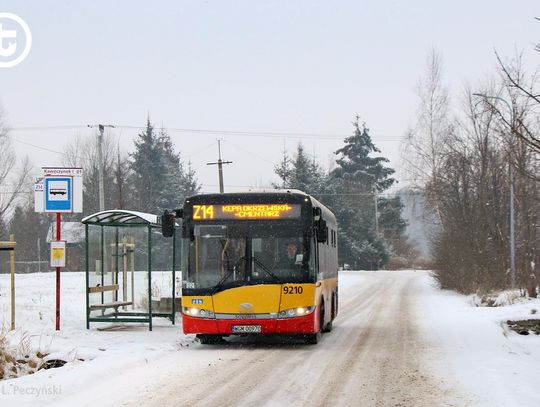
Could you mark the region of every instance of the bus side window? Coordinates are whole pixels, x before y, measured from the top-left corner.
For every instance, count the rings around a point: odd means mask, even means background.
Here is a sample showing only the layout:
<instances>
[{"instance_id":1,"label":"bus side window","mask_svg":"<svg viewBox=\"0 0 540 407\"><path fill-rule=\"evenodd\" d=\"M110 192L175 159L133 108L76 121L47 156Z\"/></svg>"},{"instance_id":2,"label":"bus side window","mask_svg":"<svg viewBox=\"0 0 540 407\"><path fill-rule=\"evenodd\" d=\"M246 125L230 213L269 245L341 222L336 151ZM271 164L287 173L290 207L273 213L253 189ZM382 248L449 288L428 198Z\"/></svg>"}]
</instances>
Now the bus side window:
<instances>
[{"instance_id":1,"label":"bus side window","mask_svg":"<svg viewBox=\"0 0 540 407\"><path fill-rule=\"evenodd\" d=\"M329 231L328 227L326 227L326 234L329 238L329 234L328 231ZM331 239L327 238L326 243L327 245L331 244L329 242L330 240Z\"/></svg>"}]
</instances>

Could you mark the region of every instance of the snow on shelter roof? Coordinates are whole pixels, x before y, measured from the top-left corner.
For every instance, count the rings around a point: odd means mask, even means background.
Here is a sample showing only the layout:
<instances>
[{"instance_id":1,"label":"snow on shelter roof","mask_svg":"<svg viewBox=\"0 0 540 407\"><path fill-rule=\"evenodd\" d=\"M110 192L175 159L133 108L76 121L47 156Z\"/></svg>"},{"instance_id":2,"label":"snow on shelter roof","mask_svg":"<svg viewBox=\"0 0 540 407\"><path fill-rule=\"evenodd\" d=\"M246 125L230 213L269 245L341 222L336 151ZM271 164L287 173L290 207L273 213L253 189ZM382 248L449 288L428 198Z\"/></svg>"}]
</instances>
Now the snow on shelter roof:
<instances>
[{"instance_id":1,"label":"snow on shelter roof","mask_svg":"<svg viewBox=\"0 0 540 407\"><path fill-rule=\"evenodd\" d=\"M98 212L82 219L81 222L85 224L92 224L103 225L112 224L116 225L118 224L141 225L160 226L160 220L158 216L153 214L124 210L105 210L107 211Z\"/></svg>"}]
</instances>

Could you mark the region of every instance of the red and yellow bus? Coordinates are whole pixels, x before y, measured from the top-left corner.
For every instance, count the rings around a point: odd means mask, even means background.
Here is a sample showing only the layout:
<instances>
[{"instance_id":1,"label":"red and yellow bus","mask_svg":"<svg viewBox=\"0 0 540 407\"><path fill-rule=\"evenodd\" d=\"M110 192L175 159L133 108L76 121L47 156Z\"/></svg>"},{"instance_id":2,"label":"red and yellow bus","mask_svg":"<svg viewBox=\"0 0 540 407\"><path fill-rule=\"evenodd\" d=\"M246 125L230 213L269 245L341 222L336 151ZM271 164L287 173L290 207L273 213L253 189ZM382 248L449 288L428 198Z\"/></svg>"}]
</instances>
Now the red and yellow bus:
<instances>
[{"instance_id":1,"label":"red and yellow bus","mask_svg":"<svg viewBox=\"0 0 540 407\"><path fill-rule=\"evenodd\" d=\"M307 343L317 343L321 332L330 332L338 310L337 224L334 214L314 198L298 190L277 190L261 192L213 194L198 195L186 199L182 210L177 212L182 218L182 317L184 334L195 334L201 343L215 343L228 335L263 334L301 335Z\"/></svg>"}]
</instances>

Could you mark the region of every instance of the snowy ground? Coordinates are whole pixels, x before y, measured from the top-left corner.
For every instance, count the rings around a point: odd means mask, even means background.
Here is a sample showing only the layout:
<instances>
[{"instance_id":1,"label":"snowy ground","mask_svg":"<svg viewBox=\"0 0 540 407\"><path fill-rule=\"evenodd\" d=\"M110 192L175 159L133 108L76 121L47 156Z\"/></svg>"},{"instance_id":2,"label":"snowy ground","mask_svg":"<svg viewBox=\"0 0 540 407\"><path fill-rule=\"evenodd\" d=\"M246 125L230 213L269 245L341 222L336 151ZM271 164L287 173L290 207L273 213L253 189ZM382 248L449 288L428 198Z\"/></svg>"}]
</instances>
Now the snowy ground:
<instances>
[{"instance_id":1,"label":"snowy ground","mask_svg":"<svg viewBox=\"0 0 540 407\"><path fill-rule=\"evenodd\" d=\"M453 377L472 398L474 406L540 406L540 336L534 335L524 336L508 329L506 320L535 319L540 318L540 299L524 299L520 303L503 307L475 307L473 298L462 296L452 292L435 289L435 282L430 279L425 279L424 306L419 314L423 329L431 338L430 343L434 358L433 364L443 376Z\"/></svg>"},{"instance_id":2,"label":"snowy ground","mask_svg":"<svg viewBox=\"0 0 540 407\"><path fill-rule=\"evenodd\" d=\"M17 275L17 330L9 334L10 342L17 344L23 336L29 336L34 347L70 362L62 368L42 371L32 375L0 382L0 406L43 405L51 402L57 405L76 405L163 404L163 394L185 394L177 400L189 405L187 394L201 392L201 397L230 377L230 390L221 392L235 402L235 388L252 388L244 380L261 375L257 393L236 404L269 404L323 404L334 397L331 391L319 392L329 381L313 371L321 364L331 377L330 384L344 393L362 392L366 405L540 406L540 336L521 336L504 326L506 319L533 318L532 309L540 310L540 300L533 300L507 307L483 308L473 306L470 298L438 290L426 272L341 272L340 277L340 312L333 332L324 336L323 341L314 347L294 344L284 346L252 342L213 347L200 345L192 336L184 336L179 325L173 326L166 319L155 319L153 332L149 332L146 325L124 325L92 324L90 331L85 329L84 290L84 273L66 273L62 275L62 330L54 332L54 274ZM0 275L0 324L9 325L9 275ZM342 369L350 368L362 383L349 376L348 383L337 385ZM363 359L357 365L339 356L346 351ZM399 367L407 372L410 388L402 390ZM266 378L271 371L285 374L277 381ZM295 394L277 391L285 381ZM423 403L415 399L414 390L426 393ZM426 396L440 392L439 404ZM354 399L346 397L333 404L343 404ZM425 368L425 374L415 372L419 365ZM422 353L421 358L411 358L411 353ZM199 377L197 372L212 372ZM408 312L402 315L406 304Z\"/></svg>"}]
</instances>

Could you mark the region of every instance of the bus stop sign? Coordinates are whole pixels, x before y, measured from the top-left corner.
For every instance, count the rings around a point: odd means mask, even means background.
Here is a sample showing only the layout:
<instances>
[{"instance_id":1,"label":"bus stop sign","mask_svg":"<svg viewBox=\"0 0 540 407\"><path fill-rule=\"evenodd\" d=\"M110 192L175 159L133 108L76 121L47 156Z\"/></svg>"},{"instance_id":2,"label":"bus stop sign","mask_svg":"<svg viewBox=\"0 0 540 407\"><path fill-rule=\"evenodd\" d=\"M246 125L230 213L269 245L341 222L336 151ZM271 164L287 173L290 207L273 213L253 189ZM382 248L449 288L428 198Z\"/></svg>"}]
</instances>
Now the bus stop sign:
<instances>
[{"instance_id":1,"label":"bus stop sign","mask_svg":"<svg viewBox=\"0 0 540 407\"><path fill-rule=\"evenodd\" d=\"M35 211L39 213L45 212L62 213L81 213L83 210L83 185L82 168L43 167L43 176L37 179L34 185L34 193Z\"/></svg>"},{"instance_id":2,"label":"bus stop sign","mask_svg":"<svg viewBox=\"0 0 540 407\"><path fill-rule=\"evenodd\" d=\"M45 211L50 212L72 212L72 177L47 177L45 180Z\"/></svg>"}]
</instances>

